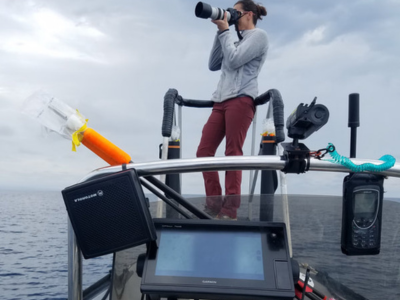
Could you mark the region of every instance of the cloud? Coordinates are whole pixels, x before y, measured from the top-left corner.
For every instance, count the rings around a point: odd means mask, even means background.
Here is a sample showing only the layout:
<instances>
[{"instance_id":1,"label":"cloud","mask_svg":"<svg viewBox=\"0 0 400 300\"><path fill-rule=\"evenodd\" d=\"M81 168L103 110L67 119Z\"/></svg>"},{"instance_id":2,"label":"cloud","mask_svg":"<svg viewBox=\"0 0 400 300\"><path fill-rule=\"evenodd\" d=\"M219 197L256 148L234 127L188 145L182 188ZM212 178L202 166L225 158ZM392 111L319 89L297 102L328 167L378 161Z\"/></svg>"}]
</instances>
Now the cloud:
<instances>
[{"instance_id":1,"label":"cloud","mask_svg":"<svg viewBox=\"0 0 400 300\"><path fill-rule=\"evenodd\" d=\"M91 0L80 2L60 1L4 1L0 3L0 141L8 146L2 148L0 188L50 189L59 190L78 181L87 173L107 164L82 146L75 154L70 150L71 142L51 133L45 139L38 123L20 114L19 110L24 100L36 90L43 89L82 112L89 120L89 125L131 155L135 162L158 160L159 145L162 141L161 132L163 97L169 88L176 88L184 98L208 100L216 87L220 73L207 70L208 57L216 29L210 21L194 17L194 1L119 1ZM358 157L378 158L387 153L400 158L396 119L399 108L400 81L398 74L400 40L397 35L399 7L396 1L340 1L329 2L308 0L300 2L284 1L265 3L269 15L257 24L268 32L270 40L269 56L259 78L260 94L271 88L279 88L285 103L285 116L289 115L300 102L309 104L316 95L317 101L330 109L330 122L304 142L312 149L325 147L329 141L334 143L341 154L347 155L349 147L349 130L347 126L347 100L350 93L359 92L361 101L361 126L358 130ZM203 125L211 110L184 107L183 112L183 158L194 158ZM290 175L290 193L296 193L305 189L300 181L312 178L308 191L325 191L340 194L341 175L316 174ZM201 174L184 174L184 193L204 193ZM264 106L258 108L255 148L258 148L262 123L268 108ZM244 147L245 154L250 154L251 129ZM244 172L242 191L248 191L248 172ZM219 0L217 6L227 8L235 3ZM388 182L394 195L397 191L394 178ZM217 153L223 157L224 147L222 143Z\"/></svg>"},{"instance_id":2,"label":"cloud","mask_svg":"<svg viewBox=\"0 0 400 300\"><path fill-rule=\"evenodd\" d=\"M14 13L8 16L9 22L13 22L19 30L14 30L13 34L3 31L0 50L18 55L35 56L45 56L48 58L59 58L85 60L101 62L101 60L92 54L88 54L89 49L85 49L85 43L81 43L86 39L92 39L97 40L104 38L104 34L95 28L87 24L83 18L78 25L73 21L50 9L44 7L33 9L28 13L21 15Z\"/></svg>"}]
</instances>

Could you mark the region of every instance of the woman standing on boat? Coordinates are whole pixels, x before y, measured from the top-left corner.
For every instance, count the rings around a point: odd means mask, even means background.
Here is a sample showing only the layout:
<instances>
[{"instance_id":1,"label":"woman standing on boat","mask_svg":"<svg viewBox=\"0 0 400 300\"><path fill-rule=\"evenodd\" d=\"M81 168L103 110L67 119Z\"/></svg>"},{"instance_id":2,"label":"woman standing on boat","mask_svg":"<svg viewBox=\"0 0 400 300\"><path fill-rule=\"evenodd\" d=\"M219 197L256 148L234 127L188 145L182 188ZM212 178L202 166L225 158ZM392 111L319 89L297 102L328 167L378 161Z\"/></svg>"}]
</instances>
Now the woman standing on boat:
<instances>
[{"instance_id":1,"label":"woman standing on boat","mask_svg":"<svg viewBox=\"0 0 400 300\"><path fill-rule=\"evenodd\" d=\"M223 20L211 20L218 28L209 60L209 70L214 71L221 70L221 76L217 88L211 100L215 102L211 114L202 131L202 137L197 152L197 157L209 157L214 156L217 149L225 136L226 138L225 156L239 156L243 155L242 149L248 129L254 116L255 110L254 100L258 94L258 75L267 56L268 44L268 39L265 31L256 27L257 20L267 15L266 8L250 0L241 0L236 3L234 7L239 13L240 17L235 25L239 41L234 41L229 29L226 14ZM222 201L222 197L208 197L222 195L218 172L203 172L207 199L206 204L206 212L221 219L236 219L240 202L242 171L226 171L225 182L225 195L239 195L227 197Z\"/></svg>"}]
</instances>

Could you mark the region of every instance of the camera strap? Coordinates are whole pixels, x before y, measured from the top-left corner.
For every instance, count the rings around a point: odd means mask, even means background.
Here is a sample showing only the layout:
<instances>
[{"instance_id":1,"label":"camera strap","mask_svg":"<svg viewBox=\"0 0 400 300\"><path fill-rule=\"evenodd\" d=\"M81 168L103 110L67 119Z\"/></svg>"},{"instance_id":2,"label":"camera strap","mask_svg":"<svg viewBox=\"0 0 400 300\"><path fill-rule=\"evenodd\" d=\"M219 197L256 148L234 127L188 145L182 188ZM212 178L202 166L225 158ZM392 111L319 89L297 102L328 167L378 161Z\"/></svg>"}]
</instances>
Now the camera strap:
<instances>
[{"instance_id":1,"label":"camera strap","mask_svg":"<svg viewBox=\"0 0 400 300\"><path fill-rule=\"evenodd\" d=\"M234 26L235 24L235 29L237 33L239 40L242 40L243 38L243 37L240 32L238 27L238 23L236 21L235 23Z\"/></svg>"}]
</instances>

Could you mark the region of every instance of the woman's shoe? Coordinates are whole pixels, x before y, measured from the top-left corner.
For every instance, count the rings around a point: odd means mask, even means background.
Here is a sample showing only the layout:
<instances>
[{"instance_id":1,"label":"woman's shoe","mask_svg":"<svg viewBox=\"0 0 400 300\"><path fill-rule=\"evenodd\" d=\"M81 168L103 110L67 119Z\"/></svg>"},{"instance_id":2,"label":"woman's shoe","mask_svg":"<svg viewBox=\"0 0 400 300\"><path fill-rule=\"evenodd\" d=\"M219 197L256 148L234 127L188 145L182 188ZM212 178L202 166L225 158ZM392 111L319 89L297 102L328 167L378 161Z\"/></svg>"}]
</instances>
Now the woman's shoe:
<instances>
[{"instance_id":1,"label":"woman's shoe","mask_svg":"<svg viewBox=\"0 0 400 300\"><path fill-rule=\"evenodd\" d=\"M211 209L206 206L204 210L203 211L208 214L208 215L214 219L216 219L218 215L218 212L215 211Z\"/></svg>"},{"instance_id":2,"label":"woman's shoe","mask_svg":"<svg viewBox=\"0 0 400 300\"><path fill-rule=\"evenodd\" d=\"M229 216L225 214L221 213L219 213L216 218L222 220L231 220L233 221L238 219L236 218L232 218Z\"/></svg>"}]
</instances>

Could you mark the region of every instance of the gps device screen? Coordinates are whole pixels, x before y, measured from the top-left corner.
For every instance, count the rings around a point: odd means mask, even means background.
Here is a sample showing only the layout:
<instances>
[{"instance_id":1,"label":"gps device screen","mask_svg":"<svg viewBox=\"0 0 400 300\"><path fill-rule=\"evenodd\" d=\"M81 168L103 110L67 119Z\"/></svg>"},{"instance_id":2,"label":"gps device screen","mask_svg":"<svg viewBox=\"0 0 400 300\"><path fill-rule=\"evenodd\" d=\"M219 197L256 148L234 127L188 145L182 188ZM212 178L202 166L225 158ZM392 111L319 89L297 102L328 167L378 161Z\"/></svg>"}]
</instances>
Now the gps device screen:
<instances>
[{"instance_id":1,"label":"gps device screen","mask_svg":"<svg viewBox=\"0 0 400 300\"><path fill-rule=\"evenodd\" d=\"M262 253L261 236L260 232L239 232L227 231L223 232L213 231L194 232L186 230L179 231L171 229L164 229L160 241L159 249L155 273L156 276L183 276L187 277L243 279L264 280L264 274L262 260Z\"/></svg>"},{"instance_id":2,"label":"gps device screen","mask_svg":"<svg viewBox=\"0 0 400 300\"><path fill-rule=\"evenodd\" d=\"M154 219L157 235L157 244L151 244L148 250L143 269L141 288L142 293L149 295L151 299L161 297L193 299L219 299L228 297L238 297L244 299L294 299L294 284L285 223L242 221L228 222L208 220L160 219Z\"/></svg>"}]
</instances>

